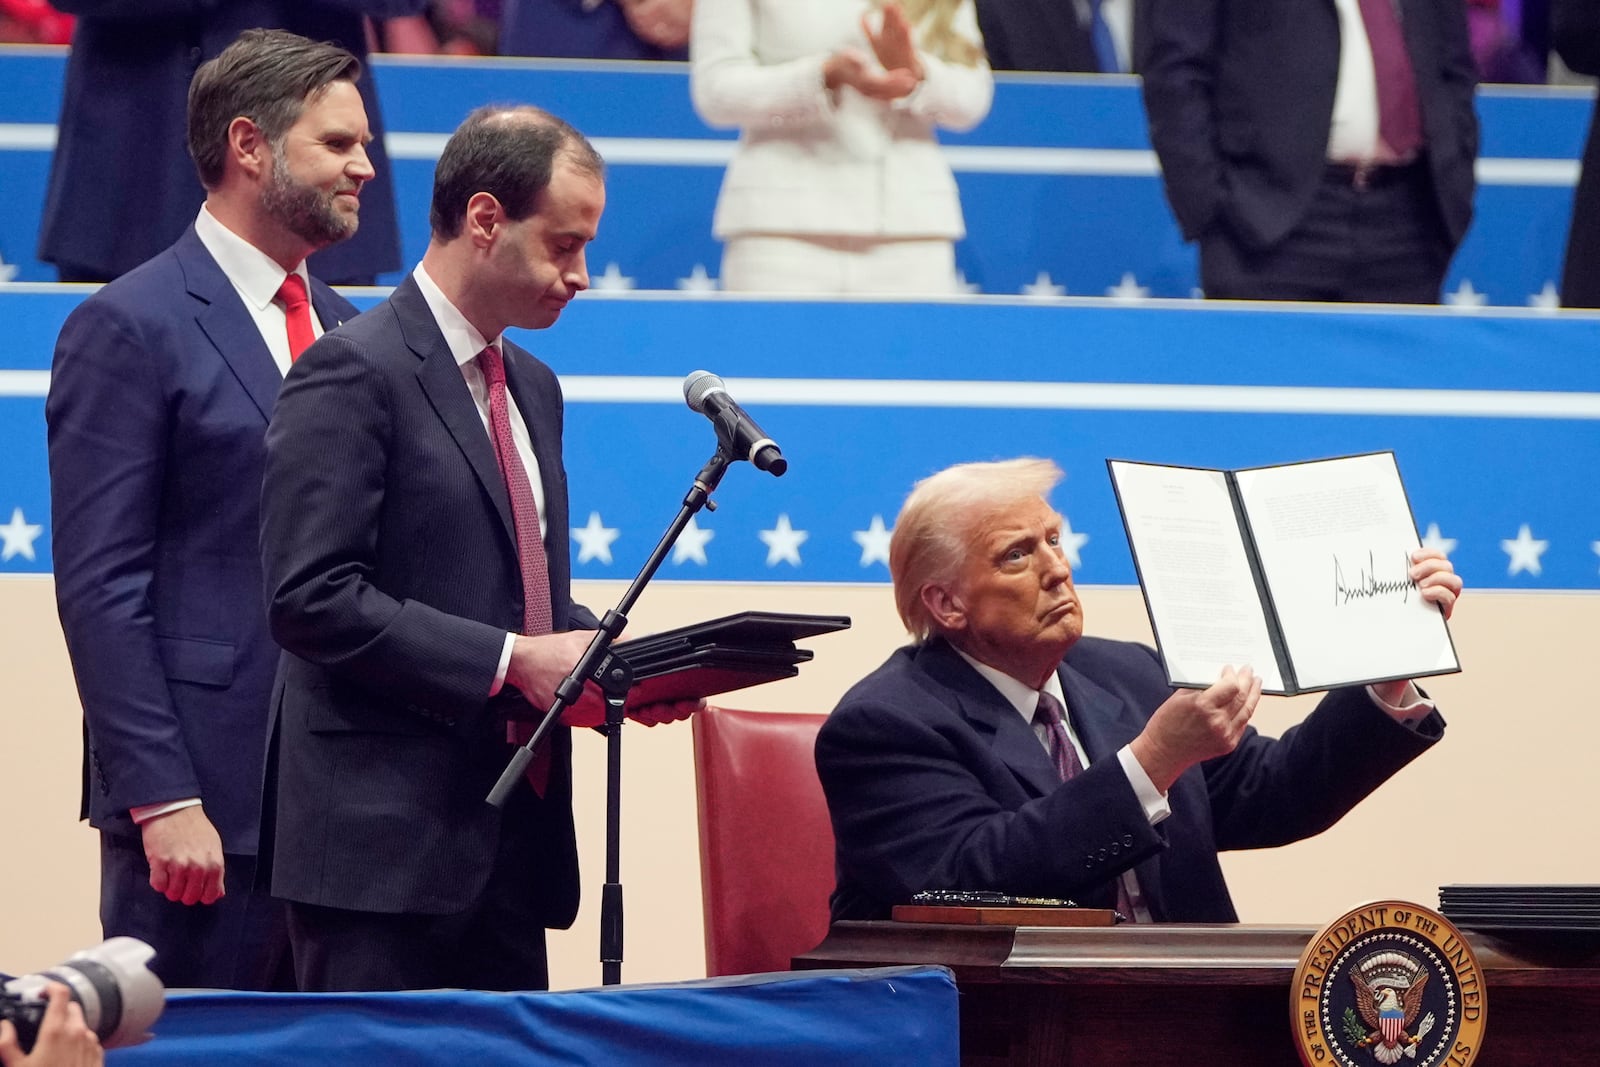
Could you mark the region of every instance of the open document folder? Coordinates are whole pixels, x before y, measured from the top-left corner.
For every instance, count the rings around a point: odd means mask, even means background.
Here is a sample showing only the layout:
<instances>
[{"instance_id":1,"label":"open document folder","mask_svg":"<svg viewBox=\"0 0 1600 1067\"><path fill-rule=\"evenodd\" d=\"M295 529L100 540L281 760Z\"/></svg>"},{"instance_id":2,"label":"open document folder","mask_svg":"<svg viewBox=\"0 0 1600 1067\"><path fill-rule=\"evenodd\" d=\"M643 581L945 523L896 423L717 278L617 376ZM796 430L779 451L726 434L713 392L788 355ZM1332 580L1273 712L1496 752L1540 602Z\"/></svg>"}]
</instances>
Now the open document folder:
<instances>
[{"instance_id":1,"label":"open document folder","mask_svg":"<svg viewBox=\"0 0 1600 1067\"><path fill-rule=\"evenodd\" d=\"M1384 452L1233 471L1107 460L1158 647L1172 685L1203 688L1213 683L1224 666L1249 666L1262 678L1264 693L1293 694L1343 686L1456 672L1461 668L1439 607L1422 600L1409 576L1410 553L1421 545L1393 453Z\"/></svg>"}]
</instances>

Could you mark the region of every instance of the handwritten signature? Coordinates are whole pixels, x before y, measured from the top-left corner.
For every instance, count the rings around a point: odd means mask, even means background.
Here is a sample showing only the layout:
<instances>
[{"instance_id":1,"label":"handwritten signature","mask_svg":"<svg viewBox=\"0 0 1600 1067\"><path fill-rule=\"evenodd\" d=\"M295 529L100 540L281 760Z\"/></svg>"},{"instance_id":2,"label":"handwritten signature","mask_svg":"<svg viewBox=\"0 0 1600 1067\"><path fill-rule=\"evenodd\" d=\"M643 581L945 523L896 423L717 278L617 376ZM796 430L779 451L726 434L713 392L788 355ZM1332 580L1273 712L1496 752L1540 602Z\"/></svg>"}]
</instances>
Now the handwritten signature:
<instances>
[{"instance_id":1,"label":"handwritten signature","mask_svg":"<svg viewBox=\"0 0 1600 1067\"><path fill-rule=\"evenodd\" d=\"M1402 602L1406 602L1416 583L1408 577L1390 580L1381 580L1377 577L1373 554L1369 549L1367 566L1358 570L1358 583L1346 586L1342 564L1338 557L1334 557L1334 580L1335 606L1347 605L1353 600L1372 599L1397 595ZM1409 557L1403 557L1402 575L1409 571Z\"/></svg>"}]
</instances>

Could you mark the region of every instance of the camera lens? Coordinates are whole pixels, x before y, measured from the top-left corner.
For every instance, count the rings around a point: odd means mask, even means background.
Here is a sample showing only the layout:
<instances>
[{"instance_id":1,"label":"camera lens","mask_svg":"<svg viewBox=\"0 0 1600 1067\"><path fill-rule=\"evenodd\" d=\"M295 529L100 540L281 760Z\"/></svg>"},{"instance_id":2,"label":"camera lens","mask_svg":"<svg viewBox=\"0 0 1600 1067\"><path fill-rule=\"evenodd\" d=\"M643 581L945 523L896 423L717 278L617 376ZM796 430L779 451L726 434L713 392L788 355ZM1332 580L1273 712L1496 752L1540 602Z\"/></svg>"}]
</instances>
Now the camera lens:
<instances>
[{"instance_id":1,"label":"camera lens","mask_svg":"<svg viewBox=\"0 0 1600 1067\"><path fill-rule=\"evenodd\" d=\"M5 991L26 999L43 1001L47 982L55 981L65 985L81 1008L87 1026L96 1033L104 1047L113 1048L136 1044L148 1038L148 1031L164 1007L164 986L147 965L155 952L149 945L132 937L116 937L74 955L51 969L15 979L5 984Z\"/></svg>"}]
</instances>

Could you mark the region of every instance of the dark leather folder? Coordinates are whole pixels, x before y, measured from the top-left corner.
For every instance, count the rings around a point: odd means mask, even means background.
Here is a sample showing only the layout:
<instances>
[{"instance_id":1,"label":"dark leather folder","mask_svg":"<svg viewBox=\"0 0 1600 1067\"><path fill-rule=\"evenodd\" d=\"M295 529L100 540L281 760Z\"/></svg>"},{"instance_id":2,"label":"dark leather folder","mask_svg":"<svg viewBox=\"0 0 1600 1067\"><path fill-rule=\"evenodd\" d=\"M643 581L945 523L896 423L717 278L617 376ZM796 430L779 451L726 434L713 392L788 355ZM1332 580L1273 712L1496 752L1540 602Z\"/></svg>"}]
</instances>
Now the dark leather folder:
<instances>
[{"instance_id":1,"label":"dark leather folder","mask_svg":"<svg viewBox=\"0 0 1600 1067\"><path fill-rule=\"evenodd\" d=\"M813 653L794 644L798 639L846 629L851 625L849 617L748 611L615 644L611 653L627 662L633 672L634 686L627 700L630 708L667 701L700 699L798 675L798 664L811 660Z\"/></svg>"}]
</instances>

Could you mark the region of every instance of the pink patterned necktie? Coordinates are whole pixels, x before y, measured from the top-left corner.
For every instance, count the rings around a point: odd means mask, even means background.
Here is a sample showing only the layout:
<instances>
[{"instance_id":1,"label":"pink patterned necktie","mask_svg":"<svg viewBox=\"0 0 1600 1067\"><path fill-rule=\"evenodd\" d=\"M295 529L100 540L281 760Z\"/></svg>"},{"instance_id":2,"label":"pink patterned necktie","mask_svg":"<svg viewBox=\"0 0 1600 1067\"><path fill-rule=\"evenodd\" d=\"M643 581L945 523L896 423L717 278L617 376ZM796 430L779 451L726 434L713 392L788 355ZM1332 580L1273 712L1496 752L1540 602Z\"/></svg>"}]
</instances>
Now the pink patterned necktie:
<instances>
[{"instance_id":1,"label":"pink patterned necktie","mask_svg":"<svg viewBox=\"0 0 1600 1067\"><path fill-rule=\"evenodd\" d=\"M1421 119L1414 74L1395 0L1358 0L1373 59L1379 112L1379 137L1400 161L1410 160L1422 146Z\"/></svg>"},{"instance_id":2,"label":"pink patterned necktie","mask_svg":"<svg viewBox=\"0 0 1600 1067\"><path fill-rule=\"evenodd\" d=\"M491 344L477 357L487 385L490 421L497 462L508 489L518 550L524 597L524 634L532 636L552 632L552 615L547 560L540 532L540 519L530 479L515 446L510 422L504 362L501 352Z\"/></svg>"},{"instance_id":3,"label":"pink patterned necktie","mask_svg":"<svg viewBox=\"0 0 1600 1067\"><path fill-rule=\"evenodd\" d=\"M1081 773L1084 768L1066 730L1064 710L1059 700L1047 692L1040 692L1033 722L1047 727L1047 749L1061 780L1065 782ZM1130 921L1134 921L1135 913L1123 879L1120 874L1115 880L1116 890L1116 908Z\"/></svg>"},{"instance_id":4,"label":"pink patterned necktie","mask_svg":"<svg viewBox=\"0 0 1600 1067\"><path fill-rule=\"evenodd\" d=\"M504 362L501 352L491 344L479 354L478 361L486 382L493 443L498 465L508 491L517 544L524 599L523 633L530 636L551 633L553 624L547 561L541 536L539 513L527 471L515 446L510 422ZM550 776L552 740L547 734L524 771L525 777L538 795L544 797ZM532 736L533 723L507 722L507 741L521 745Z\"/></svg>"}]
</instances>

